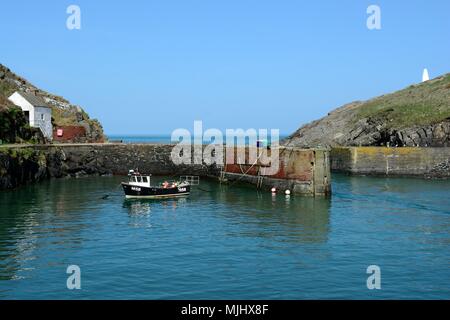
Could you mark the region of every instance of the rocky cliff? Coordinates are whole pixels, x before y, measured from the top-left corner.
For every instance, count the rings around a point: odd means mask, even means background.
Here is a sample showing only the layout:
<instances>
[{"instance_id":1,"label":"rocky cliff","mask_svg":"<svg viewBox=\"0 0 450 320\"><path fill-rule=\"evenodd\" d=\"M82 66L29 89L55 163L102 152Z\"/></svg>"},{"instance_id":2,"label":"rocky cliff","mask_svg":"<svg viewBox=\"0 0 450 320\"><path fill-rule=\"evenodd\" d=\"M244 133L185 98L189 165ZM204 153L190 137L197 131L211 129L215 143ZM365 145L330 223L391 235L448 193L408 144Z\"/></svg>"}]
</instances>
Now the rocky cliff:
<instances>
[{"instance_id":1,"label":"rocky cliff","mask_svg":"<svg viewBox=\"0 0 450 320\"><path fill-rule=\"evenodd\" d=\"M303 126L281 143L289 146L306 147L367 146L413 146L436 147L450 146L450 73L429 81L408 87L402 90L363 102L358 101L343 106L331 112L323 118Z\"/></svg>"},{"instance_id":2,"label":"rocky cliff","mask_svg":"<svg viewBox=\"0 0 450 320\"><path fill-rule=\"evenodd\" d=\"M47 92L36 87L25 79L17 75L0 63L0 113L4 112L13 107L7 98L16 91L20 91L31 92L42 98L52 109L52 121L54 126L81 126L85 128L86 134L85 141L79 142L101 142L105 140L105 136L101 125L99 121L95 119L90 119L87 113L79 106L74 105L65 99ZM7 141L11 143L16 141Z\"/></svg>"}]
</instances>

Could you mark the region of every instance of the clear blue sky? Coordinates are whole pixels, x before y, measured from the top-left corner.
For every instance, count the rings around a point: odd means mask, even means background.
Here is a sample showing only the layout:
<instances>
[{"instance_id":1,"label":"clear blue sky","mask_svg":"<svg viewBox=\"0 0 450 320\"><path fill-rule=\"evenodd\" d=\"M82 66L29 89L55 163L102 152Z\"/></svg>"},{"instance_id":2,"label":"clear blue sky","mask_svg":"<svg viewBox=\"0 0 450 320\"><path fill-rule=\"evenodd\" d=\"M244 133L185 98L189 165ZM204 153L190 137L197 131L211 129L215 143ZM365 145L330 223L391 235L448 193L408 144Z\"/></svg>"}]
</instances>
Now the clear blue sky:
<instances>
[{"instance_id":1,"label":"clear blue sky","mask_svg":"<svg viewBox=\"0 0 450 320\"><path fill-rule=\"evenodd\" d=\"M220 0L188 1L91 1L84 0L62 1L30 1L14 0L1 3L1 36L0 61L39 87L67 98L73 103L81 105L91 116L99 119L108 134L136 134L169 133L176 128L192 128L194 120L202 120L206 128L278 128L283 133L290 133L302 124L321 117L332 109L350 101L368 98L402 88L420 80L423 68L428 67L431 78L450 71L450 1L379 0L309 1ZM371 3L381 6L382 30L368 30L366 26L366 9ZM66 27L66 8L71 4L80 5L82 29L70 31Z\"/></svg>"}]
</instances>

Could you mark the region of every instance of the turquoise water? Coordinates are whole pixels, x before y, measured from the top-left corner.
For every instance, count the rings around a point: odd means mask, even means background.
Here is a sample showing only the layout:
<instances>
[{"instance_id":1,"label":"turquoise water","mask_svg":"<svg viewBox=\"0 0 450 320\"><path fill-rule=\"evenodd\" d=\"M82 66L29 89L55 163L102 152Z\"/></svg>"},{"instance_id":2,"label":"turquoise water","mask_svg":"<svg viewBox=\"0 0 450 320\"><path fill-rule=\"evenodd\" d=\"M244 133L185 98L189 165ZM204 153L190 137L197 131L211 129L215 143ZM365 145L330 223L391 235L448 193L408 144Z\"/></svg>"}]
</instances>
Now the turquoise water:
<instances>
[{"instance_id":1,"label":"turquoise water","mask_svg":"<svg viewBox=\"0 0 450 320\"><path fill-rule=\"evenodd\" d=\"M0 194L0 298L65 299L79 298L195 299L291 299L330 298L356 299L385 298L416 299L450 299L449 247L450 243L450 181L430 181L415 179L392 179L333 175L333 195L331 199L322 199L276 196L244 186L222 186L213 181L203 181L189 198L157 201L126 201L118 187L121 177L98 177L52 180ZM366 286L366 267L377 264L381 269L381 290L368 290ZM68 290L66 269L70 264L81 267L81 290Z\"/></svg>"}]
</instances>

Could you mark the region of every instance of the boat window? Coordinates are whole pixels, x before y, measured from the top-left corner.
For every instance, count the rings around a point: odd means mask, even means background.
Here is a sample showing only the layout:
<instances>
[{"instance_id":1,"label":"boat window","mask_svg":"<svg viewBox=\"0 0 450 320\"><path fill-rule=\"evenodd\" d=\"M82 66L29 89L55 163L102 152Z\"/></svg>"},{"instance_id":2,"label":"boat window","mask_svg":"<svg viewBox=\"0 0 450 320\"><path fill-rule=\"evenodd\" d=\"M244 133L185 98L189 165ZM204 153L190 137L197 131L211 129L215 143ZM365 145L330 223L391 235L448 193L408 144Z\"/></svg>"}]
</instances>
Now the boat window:
<instances>
[{"instance_id":1,"label":"boat window","mask_svg":"<svg viewBox=\"0 0 450 320\"><path fill-rule=\"evenodd\" d=\"M147 183L148 181L147 177L142 177L142 182Z\"/></svg>"},{"instance_id":2,"label":"boat window","mask_svg":"<svg viewBox=\"0 0 450 320\"><path fill-rule=\"evenodd\" d=\"M136 177L132 176L131 178L131 182L136 182Z\"/></svg>"},{"instance_id":3,"label":"boat window","mask_svg":"<svg viewBox=\"0 0 450 320\"><path fill-rule=\"evenodd\" d=\"M141 176L138 176L137 178L137 182L139 182L140 184L141 180Z\"/></svg>"}]
</instances>

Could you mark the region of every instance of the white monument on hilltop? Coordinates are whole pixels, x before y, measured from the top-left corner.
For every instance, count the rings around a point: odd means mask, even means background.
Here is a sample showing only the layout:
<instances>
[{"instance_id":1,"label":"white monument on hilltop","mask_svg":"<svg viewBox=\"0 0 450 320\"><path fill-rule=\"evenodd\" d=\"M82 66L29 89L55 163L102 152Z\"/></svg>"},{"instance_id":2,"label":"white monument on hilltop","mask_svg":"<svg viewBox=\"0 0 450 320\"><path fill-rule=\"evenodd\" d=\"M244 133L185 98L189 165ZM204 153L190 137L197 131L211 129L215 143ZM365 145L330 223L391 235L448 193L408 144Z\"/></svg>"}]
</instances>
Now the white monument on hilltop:
<instances>
[{"instance_id":1,"label":"white monument on hilltop","mask_svg":"<svg viewBox=\"0 0 450 320\"><path fill-rule=\"evenodd\" d=\"M429 79L429 74L427 69L426 67L423 71L422 80L422 82L428 81L430 78Z\"/></svg>"}]
</instances>

